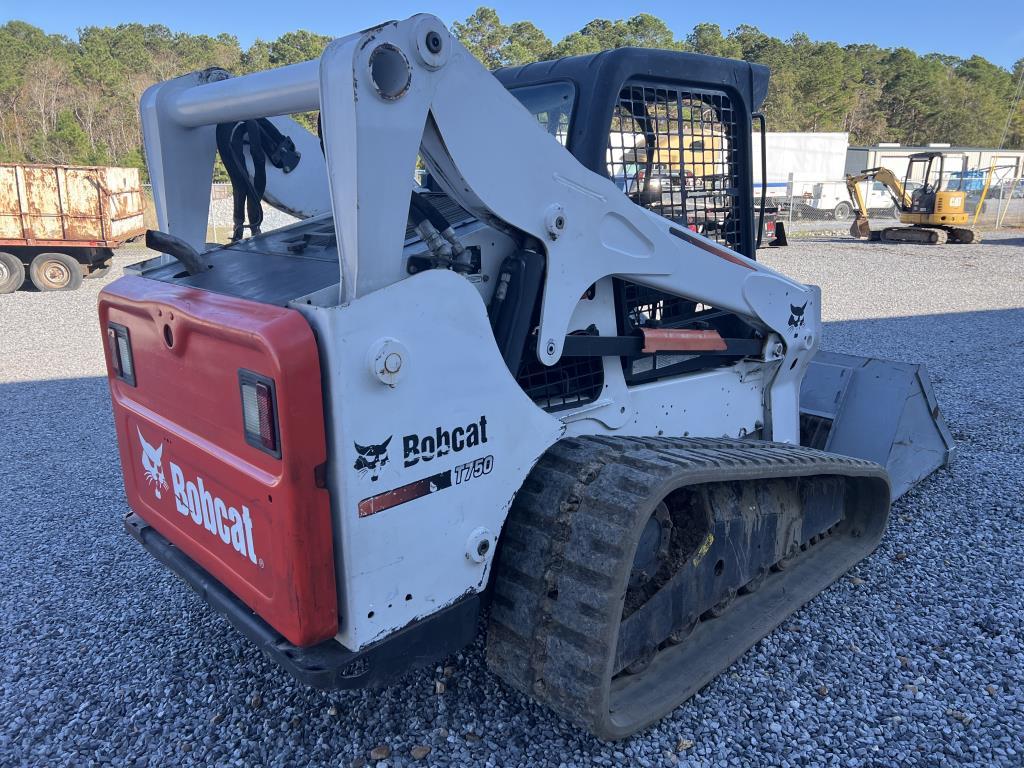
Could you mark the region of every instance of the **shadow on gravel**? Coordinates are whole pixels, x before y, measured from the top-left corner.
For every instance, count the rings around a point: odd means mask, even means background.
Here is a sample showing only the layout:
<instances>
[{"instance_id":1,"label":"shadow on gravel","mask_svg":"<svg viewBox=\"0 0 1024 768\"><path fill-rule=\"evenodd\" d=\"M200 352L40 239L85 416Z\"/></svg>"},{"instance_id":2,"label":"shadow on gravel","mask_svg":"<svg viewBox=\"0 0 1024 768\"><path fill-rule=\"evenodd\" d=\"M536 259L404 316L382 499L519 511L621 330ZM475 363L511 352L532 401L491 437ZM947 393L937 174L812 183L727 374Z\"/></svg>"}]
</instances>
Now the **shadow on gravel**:
<instances>
[{"instance_id":1,"label":"shadow on gravel","mask_svg":"<svg viewBox=\"0 0 1024 768\"><path fill-rule=\"evenodd\" d=\"M1018 237L1008 238L989 240L985 238L983 232L981 244L996 245L1003 246L1007 245L1024 246L1024 237Z\"/></svg>"},{"instance_id":2,"label":"shadow on gravel","mask_svg":"<svg viewBox=\"0 0 1024 768\"><path fill-rule=\"evenodd\" d=\"M9 481L18 477L44 477L50 472L57 472L64 480L49 489L56 491L71 490L71 482L93 470L101 463L118 462L107 382L105 376L6 383L0 384L0 448L4 479ZM10 493L10 484L5 484L0 490L0 500ZM47 490L46 486L36 485L40 492Z\"/></svg>"},{"instance_id":3,"label":"shadow on gravel","mask_svg":"<svg viewBox=\"0 0 1024 768\"><path fill-rule=\"evenodd\" d=\"M1024 307L1007 309L860 319L825 322L821 349L902 360L908 362L940 362L944 365L968 359L989 349L1005 349L1024 342Z\"/></svg>"},{"instance_id":4,"label":"shadow on gravel","mask_svg":"<svg viewBox=\"0 0 1024 768\"><path fill-rule=\"evenodd\" d=\"M821 663L812 682L800 683L792 633L777 632L667 720L614 748L598 743L501 685L486 670L480 641L433 668L410 674L385 691L325 694L297 685L122 533L121 519L127 511L105 377L0 384L0 656L4 680L0 705L0 757L15 744L25 764L43 764L56 753L124 764L271 764L289 755L297 765L350 765L384 743L404 757L415 743L429 745L440 764L558 764L570 755L580 763L615 762L613 749L633 749L654 765L694 742L705 757L734 747L719 741L718 724L749 716L750 687L729 693L739 680L756 681L757 696L802 697L803 712L822 707L829 717L852 717L847 701L861 701L864 680L854 675L848 691L843 688L849 673ZM1019 361L1024 351L1024 309L1004 310L826 323L823 349L927 364L940 406L963 451L955 467L938 474L901 505L906 510L919 503L929 513L897 518L883 545L883 553L911 548L897 542L901 526L930 525L940 504L928 498L958 492L956 514L912 541L940 546L971 500L991 491L993 504L1014 505L1006 483L990 473L1002 461L1019 473L1020 417ZM878 555L859 568L872 588L891 602L908 589L893 573L909 565ZM955 615L952 607L925 602L905 606L898 623L930 638L936 616ZM906 676L895 661L876 693L887 708L898 701ZM888 749L931 747L925 736L893 731ZM834 591L814 603L820 613L839 600L829 619L844 628L842 595ZM766 725L756 732L766 751L752 762L780 763ZM919 559L940 564L961 557L958 550L941 550ZM933 731L946 724L938 704L934 716L919 712ZM987 539L971 549L971 562L996 545ZM873 652L894 654L888 633ZM844 730L826 723L829 737L843 737ZM921 591L935 602L940 588ZM799 619L813 629L812 612ZM859 629L858 643L873 642ZM956 593L956 610L968 597ZM826 682L832 699L820 698ZM832 642L819 632L814 643Z\"/></svg>"}]
</instances>

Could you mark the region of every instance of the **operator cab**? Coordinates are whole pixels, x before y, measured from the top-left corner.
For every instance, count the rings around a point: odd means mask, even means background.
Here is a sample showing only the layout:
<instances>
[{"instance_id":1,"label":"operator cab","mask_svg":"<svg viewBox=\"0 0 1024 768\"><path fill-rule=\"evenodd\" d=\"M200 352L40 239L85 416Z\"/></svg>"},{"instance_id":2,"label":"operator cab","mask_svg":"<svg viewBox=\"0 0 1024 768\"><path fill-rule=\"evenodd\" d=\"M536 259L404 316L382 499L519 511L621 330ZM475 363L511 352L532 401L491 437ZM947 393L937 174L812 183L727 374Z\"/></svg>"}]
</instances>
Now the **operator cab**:
<instances>
[{"instance_id":1,"label":"operator cab","mask_svg":"<svg viewBox=\"0 0 1024 768\"><path fill-rule=\"evenodd\" d=\"M752 177L752 118L767 93L769 69L750 63L674 51L620 48L598 53L495 70L495 76L583 166L611 180L636 203L753 259L756 255Z\"/></svg>"},{"instance_id":2,"label":"operator cab","mask_svg":"<svg viewBox=\"0 0 1024 768\"><path fill-rule=\"evenodd\" d=\"M609 179L636 204L752 259L759 244L755 222L752 177L752 123L767 93L769 69L757 64L674 51L620 48L599 53L496 70L494 75L530 111L553 138L568 149L584 167ZM655 328L713 330L728 338L753 340L759 333L735 314L619 278L611 278L619 334L628 335ZM622 364L627 383L632 385L735 362L736 356L707 357L662 354L637 356L623 355ZM588 392L592 398L600 388L600 358L565 358L554 366L534 365L527 373L543 388ZM577 382L592 382L594 386L577 386Z\"/></svg>"},{"instance_id":3,"label":"operator cab","mask_svg":"<svg viewBox=\"0 0 1024 768\"><path fill-rule=\"evenodd\" d=\"M953 192L962 190L966 160L964 155L949 155L938 152L924 152L910 155L904 182L904 190L910 191L911 203L910 213L932 214L936 209L936 193L941 192Z\"/></svg>"}]
</instances>

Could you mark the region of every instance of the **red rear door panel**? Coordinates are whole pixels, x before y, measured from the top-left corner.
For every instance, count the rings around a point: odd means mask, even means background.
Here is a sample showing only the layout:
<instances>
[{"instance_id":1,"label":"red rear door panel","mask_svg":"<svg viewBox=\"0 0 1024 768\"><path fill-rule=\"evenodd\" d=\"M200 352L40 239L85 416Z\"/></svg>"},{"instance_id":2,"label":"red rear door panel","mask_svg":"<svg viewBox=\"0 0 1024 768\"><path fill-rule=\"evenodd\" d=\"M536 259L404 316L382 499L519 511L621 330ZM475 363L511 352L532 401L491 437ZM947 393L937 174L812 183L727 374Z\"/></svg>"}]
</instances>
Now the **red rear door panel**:
<instances>
[{"instance_id":1,"label":"red rear door panel","mask_svg":"<svg viewBox=\"0 0 1024 768\"><path fill-rule=\"evenodd\" d=\"M129 329L137 386L131 386L113 373L110 348L105 345L111 395L128 501L132 509L295 645L310 645L336 635L338 619L328 490L318 485L326 455L320 369L315 339L307 322L297 311L128 275L111 284L101 293L99 311L103 334L111 321ZM241 369L274 379L282 458L265 453L245 441L239 379Z\"/></svg>"}]
</instances>

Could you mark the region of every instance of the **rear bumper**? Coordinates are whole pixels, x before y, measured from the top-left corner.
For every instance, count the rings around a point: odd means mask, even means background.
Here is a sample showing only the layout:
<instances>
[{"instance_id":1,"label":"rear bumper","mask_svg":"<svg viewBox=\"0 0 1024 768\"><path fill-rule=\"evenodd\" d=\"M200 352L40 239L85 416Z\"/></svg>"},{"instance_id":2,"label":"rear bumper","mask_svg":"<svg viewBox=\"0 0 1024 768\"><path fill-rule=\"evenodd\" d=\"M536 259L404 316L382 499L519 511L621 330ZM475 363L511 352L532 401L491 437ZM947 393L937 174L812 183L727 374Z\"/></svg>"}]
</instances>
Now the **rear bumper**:
<instances>
[{"instance_id":1,"label":"rear bumper","mask_svg":"<svg viewBox=\"0 0 1024 768\"><path fill-rule=\"evenodd\" d=\"M130 513L125 517L124 527L150 554L184 581L240 632L301 683L325 690L383 687L408 671L439 659L468 645L475 637L480 606L480 594L472 594L423 620L415 622L382 641L356 652L350 651L333 639L308 647L299 647L289 642L212 576L136 514Z\"/></svg>"}]
</instances>

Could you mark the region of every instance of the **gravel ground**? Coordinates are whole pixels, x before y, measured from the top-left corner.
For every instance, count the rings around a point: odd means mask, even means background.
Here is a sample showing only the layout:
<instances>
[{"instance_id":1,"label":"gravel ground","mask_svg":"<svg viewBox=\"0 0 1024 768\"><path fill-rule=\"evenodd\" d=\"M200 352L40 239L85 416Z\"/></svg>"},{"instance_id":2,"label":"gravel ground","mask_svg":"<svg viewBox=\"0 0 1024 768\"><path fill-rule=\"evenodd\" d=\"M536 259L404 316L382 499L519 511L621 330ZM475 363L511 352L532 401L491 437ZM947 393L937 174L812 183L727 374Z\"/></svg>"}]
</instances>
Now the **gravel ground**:
<instances>
[{"instance_id":1,"label":"gravel ground","mask_svg":"<svg viewBox=\"0 0 1024 768\"><path fill-rule=\"evenodd\" d=\"M758 645L702 692L658 725L614 746L597 742L500 685L484 667L480 644L383 692L324 693L302 688L270 663L121 531L124 501L95 314L96 293L141 253L120 254L110 275L67 295L24 291L0 298L0 444L4 469L0 498L0 765L149 765L587 765L1024 765L1024 456L1022 366L1024 347L1024 237L1006 234L977 245L930 247L805 240L762 254L768 263L824 288L827 349L925 362L960 452L955 466L934 476L895 504L889 531L877 552Z\"/></svg>"}]
</instances>

